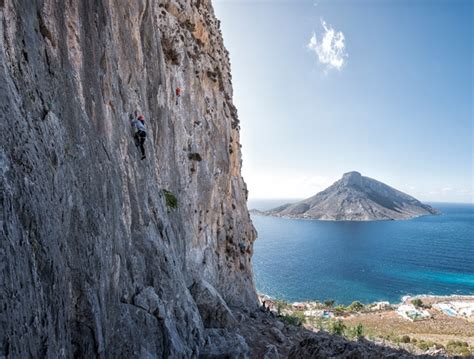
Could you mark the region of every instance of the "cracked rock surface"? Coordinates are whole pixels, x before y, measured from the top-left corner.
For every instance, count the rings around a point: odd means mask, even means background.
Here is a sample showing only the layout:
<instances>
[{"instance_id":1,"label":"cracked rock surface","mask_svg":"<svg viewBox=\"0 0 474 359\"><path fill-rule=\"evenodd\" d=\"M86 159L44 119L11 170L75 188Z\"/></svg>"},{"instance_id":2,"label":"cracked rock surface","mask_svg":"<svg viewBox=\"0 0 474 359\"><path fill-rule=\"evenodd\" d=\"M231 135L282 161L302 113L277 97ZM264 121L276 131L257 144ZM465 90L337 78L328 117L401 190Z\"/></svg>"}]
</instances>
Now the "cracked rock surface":
<instances>
[{"instance_id":1,"label":"cracked rock surface","mask_svg":"<svg viewBox=\"0 0 474 359\"><path fill-rule=\"evenodd\" d=\"M216 294L210 301L224 302L222 317L231 320L225 305L251 308L257 305L251 265L252 245L256 235L246 207L247 190L241 175L241 160L238 117L233 103L229 60L210 1L103 0L99 1L0 0L0 13L0 357L16 358L125 357L131 358L196 357L204 350L209 333L205 326L216 325L211 317L205 324L190 290L194 283L206 283L207 293ZM145 116L147 159L142 161L132 138L128 115L136 110ZM249 350L241 336L227 333L221 341L212 333L214 348L223 347L227 336L245 352ZM179 202L176 210L167 205L163 190L169 190ZM180 99L175 99L175 89L178 85L183 90Z\"/></svg>"}]
</instances>

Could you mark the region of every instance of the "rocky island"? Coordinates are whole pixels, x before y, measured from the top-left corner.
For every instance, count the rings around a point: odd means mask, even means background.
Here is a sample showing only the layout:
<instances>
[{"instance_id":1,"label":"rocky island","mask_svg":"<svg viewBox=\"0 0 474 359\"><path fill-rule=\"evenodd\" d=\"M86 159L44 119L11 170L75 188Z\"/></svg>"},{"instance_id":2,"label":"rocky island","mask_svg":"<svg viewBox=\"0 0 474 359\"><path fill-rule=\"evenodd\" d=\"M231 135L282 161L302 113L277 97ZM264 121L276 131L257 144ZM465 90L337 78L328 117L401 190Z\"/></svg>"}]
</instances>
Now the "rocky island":
<instances>
[{"instance_id":1,"label":"rocky island","mask_svg":"<svg viewBox=\"0 0 474 359\"><path fill-rule=\"evenodd\" d=\"M409 195L399 191L383 183L368 177L362 176L359 172L353 171L344 174L342 178L326 189L312 197L293 204L286 204L268 211L259 213L267 215L296 218L303 218L325 220L364 221L379 220L397 220L408 219L420 216L438 214L437 210L421 202Z\"/></svg>"}]
</instances>

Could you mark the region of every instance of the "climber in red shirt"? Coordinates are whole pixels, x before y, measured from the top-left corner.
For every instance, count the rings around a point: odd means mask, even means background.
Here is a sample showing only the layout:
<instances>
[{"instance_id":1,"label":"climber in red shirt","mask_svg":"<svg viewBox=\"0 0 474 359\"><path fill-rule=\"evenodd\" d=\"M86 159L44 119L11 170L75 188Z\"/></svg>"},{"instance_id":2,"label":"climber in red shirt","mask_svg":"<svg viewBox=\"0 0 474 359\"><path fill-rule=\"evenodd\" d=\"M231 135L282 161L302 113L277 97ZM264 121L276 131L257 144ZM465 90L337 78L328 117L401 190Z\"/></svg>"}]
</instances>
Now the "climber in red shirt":
<instances>
[{"instance_id":1,"label":"climber in red shirt","mask_svg":"<svg viewBox=\"0 0 474 359\"><path fill-rule=\"evenodd\" d=\"M181 88L177 87L175 91L176 95L176 105L178 105L178 99L180 98L181 92Z\"/></svg>"}]
</instances>

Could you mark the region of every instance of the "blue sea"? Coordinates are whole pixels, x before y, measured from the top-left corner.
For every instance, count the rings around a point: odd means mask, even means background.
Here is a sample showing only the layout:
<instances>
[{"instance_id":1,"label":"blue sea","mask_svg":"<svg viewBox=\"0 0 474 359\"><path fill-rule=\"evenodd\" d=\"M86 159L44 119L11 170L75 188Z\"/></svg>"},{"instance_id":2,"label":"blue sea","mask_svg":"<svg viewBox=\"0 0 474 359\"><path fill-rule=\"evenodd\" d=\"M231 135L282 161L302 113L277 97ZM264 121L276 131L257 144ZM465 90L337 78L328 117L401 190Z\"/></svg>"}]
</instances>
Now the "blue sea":
<instances>
[{"instance_id":1,"label":"blue sea","mask_svg":"<svg viewBox=\"0 0 474 359\"><path fill-rule=\"evenodd\" d=\"M399 302L403 296L423 294L442 295L465 294L474 295L474 204L439 204L432 205L443 213L437 216L429 216L403 221L335 222L278 218L252 215L253 222L258 232L258 238L254 245L253 265L258 291L276 298L291 301L334 299L337 303L348 304L355 300L367 303L383 300ZM265 210L284 203L283 201L249 201L249 208Z\"/></svg>"}]
</instances>

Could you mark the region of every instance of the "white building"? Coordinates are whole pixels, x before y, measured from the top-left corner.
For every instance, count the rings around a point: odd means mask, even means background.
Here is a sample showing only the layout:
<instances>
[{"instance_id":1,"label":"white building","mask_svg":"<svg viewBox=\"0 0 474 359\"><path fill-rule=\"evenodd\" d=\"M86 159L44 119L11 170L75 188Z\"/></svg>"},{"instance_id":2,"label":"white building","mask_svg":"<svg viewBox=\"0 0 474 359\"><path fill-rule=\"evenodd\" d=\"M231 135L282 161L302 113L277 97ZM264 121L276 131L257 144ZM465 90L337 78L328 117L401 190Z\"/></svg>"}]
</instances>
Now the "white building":
<instances>
[{"instance_id":1,"label":"white building","mask_svg":"<svg viewBox=\"0 0 474 359\"><path fill-rule=\"evenodd\" d=\"M399 306L397 310L397 314L398 314L404 318L409 320L412 321L420 320L430 318L431 316L429 312L425 310L421 310L414 307L413 305L409 304L403 304Z\"/></svg>"},{"instance_id":2,"label":"white building","mask_svg":"<svg viewBox=\"0 0 474 359\"><path fill-rule=\"evenodd\" d=\"M443 302L434 304L434 307L440 310L445 314L449 316L456 317L463 317L468 318L474 316L474 302L451 301L453 302Z\"/></svg>"},{"instance_id":3,"label":"white building","mask_svg":"<svg viewBox=\"0 0 474 359\"><path fill-rule=\"evenodd\" d=\"M378 302L374 303L374 304L372 308L374 310L383 310L390 309L390 303L387 301L380 301L382 302Z\"/></svg>"}]
</instances>

